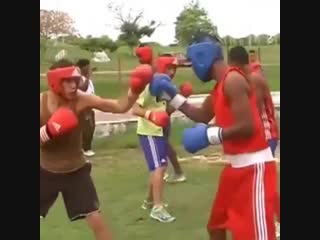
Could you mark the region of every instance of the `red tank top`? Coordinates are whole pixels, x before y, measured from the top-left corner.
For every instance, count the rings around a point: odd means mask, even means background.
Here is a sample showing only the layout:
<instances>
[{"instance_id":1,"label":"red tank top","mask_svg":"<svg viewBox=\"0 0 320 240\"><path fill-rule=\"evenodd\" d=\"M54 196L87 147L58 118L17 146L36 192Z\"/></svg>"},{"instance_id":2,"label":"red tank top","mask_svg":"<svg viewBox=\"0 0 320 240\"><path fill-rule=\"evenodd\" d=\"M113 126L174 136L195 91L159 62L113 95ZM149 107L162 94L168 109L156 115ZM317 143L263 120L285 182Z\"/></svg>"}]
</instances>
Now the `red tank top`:
<instances>
[{"instance_id":1,"label":"red tank top","mask_svg":"<svg viewBox=\"0 0 320 240\"><path fill-rule=\"evenodd\" d=\"M267 148L268 146L265 135L264 134L264 130L259 112L256 101L256 96L252 87L251 94L249 99L252 112L254 120L254 131L253 135L248 138L244 139L237 139L225 140L223 143L224 153L232 155L236 154L256 152ZM216 123L219 127L226 128L232 126L235 122L231 109L230 101L225 95L224 90L224 86L225 80L228 74L233 71L236 71L240 74L247 79L245 75L239 68L233 67L229 67L226 72L223 80L216 84L214 89L211 94L212 98L213 111L214 111L216 119Z\"/></svg>"}]
</instances>

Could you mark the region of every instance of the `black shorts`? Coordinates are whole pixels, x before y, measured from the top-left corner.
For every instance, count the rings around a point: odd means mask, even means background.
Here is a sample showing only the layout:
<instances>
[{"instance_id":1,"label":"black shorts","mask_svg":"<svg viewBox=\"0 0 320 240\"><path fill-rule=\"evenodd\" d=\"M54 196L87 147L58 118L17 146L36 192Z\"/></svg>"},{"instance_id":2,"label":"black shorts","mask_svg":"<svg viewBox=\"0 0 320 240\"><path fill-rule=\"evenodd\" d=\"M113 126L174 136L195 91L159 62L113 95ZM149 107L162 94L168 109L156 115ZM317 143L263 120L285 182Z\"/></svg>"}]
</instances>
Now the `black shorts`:
<instances>
[{"instance_id":1,"label":"black shorts","mask_svg":"<svg viewBox=\"0 0 320 240\"><path fill-rule=\"evenodd\" d=\"M90 175L91 169L91 164L87 163L86 165L74 172L62 174L48 172L40 167L40 217L46 217L49 210L57 199L59 192L61 192L67 212L69 219L72 221L84 218L88 215L95 212L99 211L99 202L94 184Z\"/></svg>"}]
</instances>

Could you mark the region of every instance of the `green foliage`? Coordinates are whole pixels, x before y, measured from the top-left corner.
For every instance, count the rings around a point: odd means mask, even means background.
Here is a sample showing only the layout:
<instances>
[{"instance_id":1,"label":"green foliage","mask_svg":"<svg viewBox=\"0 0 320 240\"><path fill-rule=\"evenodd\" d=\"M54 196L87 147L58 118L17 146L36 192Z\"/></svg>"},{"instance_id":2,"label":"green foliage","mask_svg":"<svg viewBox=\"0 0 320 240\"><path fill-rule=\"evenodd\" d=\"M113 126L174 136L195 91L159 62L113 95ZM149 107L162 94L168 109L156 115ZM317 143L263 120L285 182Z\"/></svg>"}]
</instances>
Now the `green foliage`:
<instances>
[{"instance_id":1,"label":"green foliage","mask_svg":"<svg viewBox=\"0 0 320 240\"><path fill-rule=\"evenodd\" d=\"M121 25L120 29L121 33L118 39L123 42L128 46L131 48L138 45L139 44L139 40L145 36L146 36L150 37L154 32L156 28L155 23L154 21L150 21L152 22L147 25L141 26L139 26L139 21L138 21L141 17L138 16L134 21L128 20L124 21Z\"/></svg>"},{"instance_id":2,"label":"green foliage","mask_svg":"<svg viewBox=\"0 0 320 240\"><path fill-rule=\"evenodd\" d=\"M95 38L89 37L79 42L80 45L79 45L81 49L86 50L92 52L94 52L102 50L108 50L111 52L113 52L117 50L118 46L116 42L115 42L107 36L103 36L99 38Z\"/></svg>"},{"instance_id":3,"label":"green foliage","mask_svg":"<svg viewBox=\"0 0 320 240\"><path fill-rule=\"evenodd\" d=\"M200 6L198 1L192 1L184 7L183 11L179 15L176 20L175 25L175 36L179 43L183 45L188 45L191 41L193 36L199 31L213 35L217 35L217 28L212 22L209 18L206 10Z\"/></svg>"}]
</instances>

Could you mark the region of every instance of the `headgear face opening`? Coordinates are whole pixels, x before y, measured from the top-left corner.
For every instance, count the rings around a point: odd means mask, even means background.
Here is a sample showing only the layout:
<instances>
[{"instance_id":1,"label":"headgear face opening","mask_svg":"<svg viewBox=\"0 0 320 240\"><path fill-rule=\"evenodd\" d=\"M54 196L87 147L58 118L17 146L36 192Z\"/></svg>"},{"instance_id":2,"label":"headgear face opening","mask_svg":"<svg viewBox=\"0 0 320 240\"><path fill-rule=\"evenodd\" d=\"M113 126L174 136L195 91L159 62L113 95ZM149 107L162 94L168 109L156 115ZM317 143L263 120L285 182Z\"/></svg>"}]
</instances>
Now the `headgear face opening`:
<instances>
[{"instance_id":1,"label":"headgear face opening","mask_svg":"<svg viewBox=\"0 0 320 240\"><path fill-rule=\"evenodd\" d=\"M138 58L140 63L143 64L151 64L152 62L153 55L153 51L151 47L149 46L143 46L141 47L137 47L135 51L135 53Z\"/></svg>"},{"instance_id":2,"label":"headgear face opening","mask_svg":"<svg viewBox=\"0 0 320 240\"><path fill-rule=\"evenodd\" d=\"M48 71L47 76L48 85L50 90L55 93L60 95L63 94L62 81L66 79L76 78L74 79L80 80L81 78L80 69L74 66L70 66L70 67L59 68L51 70Z\"/></svg>"},{"instance_id":3,"label":"headgear face opening","mask_svg":"<svg viewBox=\"0 0 320 240\"><path fill-rule=\"evenodd\" d=\"M192 67L194 71L194 72L199 79L204 82L210 81L212 78L211 73L213 65L218 61L222 59L223 59L223 52L221 47L219 43L211 39L206 39L202 42L197 42L189 46L187 50L187 57L192 63Z\"/></svg>"},{"instance_id":4,"label":"headgear face opening","mask_svg":"<svg viewBox=\"0 0 320 240\"><path fill-rule=\"evenodd\" d=\"M174 68L174 72L170 74L169 74L171 78L173 78L175 74L175 70L178 64L177 58L176 57L168 56L161 56L157 58L155 63L156 69L157 72L160 73L168 74L168 70L171 66L172 67Z\"/></svg>"}]
</instances>

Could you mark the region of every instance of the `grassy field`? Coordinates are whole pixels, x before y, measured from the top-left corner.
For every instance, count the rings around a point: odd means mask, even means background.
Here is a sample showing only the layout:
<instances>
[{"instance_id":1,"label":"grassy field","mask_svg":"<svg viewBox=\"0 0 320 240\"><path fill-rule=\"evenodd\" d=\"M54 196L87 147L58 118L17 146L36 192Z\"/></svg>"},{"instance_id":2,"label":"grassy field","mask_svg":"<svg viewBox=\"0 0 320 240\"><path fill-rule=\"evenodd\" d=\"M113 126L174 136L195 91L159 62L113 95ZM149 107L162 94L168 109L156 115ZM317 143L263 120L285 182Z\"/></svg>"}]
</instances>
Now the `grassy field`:
<instances>
[{"instance_id":1,"label":"grassy field","mask_svg":"<svg viewBox=\"0 0 320 240\"><path fill-rule=\"evenodd\" d=\"M122 72L120 80L117 73L115 74L97 74L93 75L93 78L97 94L106 97L118 97L122 93L126 93L126 89L128 88L128 74ZM269 82L270 86L273 91L280 91L280 45L276 45L272 46L261 47L261 51L262 63L266 64L264 67L264 71ZM125 47L121 47L117 52L110 54L111 62L102 64L92 63L92 65L98 67L98 71L111 70L118 70L118 58L121 58L121 68L123 71L133 69L137 64L137 59L130 53L129 49ZM82 57L92 58L92 53L82 50L74 46L59 44L58 47L48 49L46 56L42 60L40 66L40 72L45 72L48 68L56 53L63 48L68 51L68 57L73 60L76 60ZM191 69L182 68L178 70L174 81L179 85L185 81L189 81L194 85L194 94L203 93L208 93L213 88L213 81L205 84L199 81L194 74ZM168 47L163 47L159 48L155 48L155 52L184 52L183 48L175 47L176 48ZM47 89L46 77L40 77L40 91Z\"/></svg>"},{"instance_id":2,"label":"grassy field","mask_svg":"<svg viewBox=\"0 0 320 240\"><path fill-rule=\"evenodd\" d=\"M60 43L56 46L50 46L43 57L40 60L40 73L46 72L50 65L54 61L54 57L61 49L65 49L67 52L67 57L72 60L75 61L80 58L93 58L93 53L81 49L77 46L74 46ZM129 70L133 68L137 65L137 60L135 56L131 53L128 47L121 47L114 53L108 53L109 58L110 56L111 61L107 63L93 63L92 65L98 68L99 71L110 70L118 70L120 61L122 70ZM261 57L261 61L265 64L280 64L280 45L274 45L270 46L260 46ZM154 51L155 55L161 53L180 52L184 53L186 48L178 47L154 47ZM256 47L251 47L254 49L259 49ZM227 49L224 49L225 54L226 53Z\"/></svg>"},{"instance_id":3,"label":"grassy field","mask_svg":"<svg viewBox=\"0 0 320 240\"><path fill-rule=\"evenodd\" d=\"M137 138L133 128L123 135L119 135L95 141L94 148L98 154L93 159L93 176L99 196L103 214L107 220L114 234L114 239L123 240L162 240L164 237L169 240L182 240L207 239L206 224L213 198L216 191L219 176L222 166L209 165L195 161L184 163L182 166L188 178L188 183L173 185L166 185L165 198L169 205L169 209L177 218L176 222L169 224L162 224L149 219L148 212L139 208L146 195L146 182L148 175L142 152L138 148ZM88 240L93 238L84 221L70 223L67 218L61 197L54 206L46 220L40 222L40 239L53 240ZM187 125L175 123L171 141L177 148L180 157L187 155L180 146L182 129Z\"/></svg>"}]
</instances>

